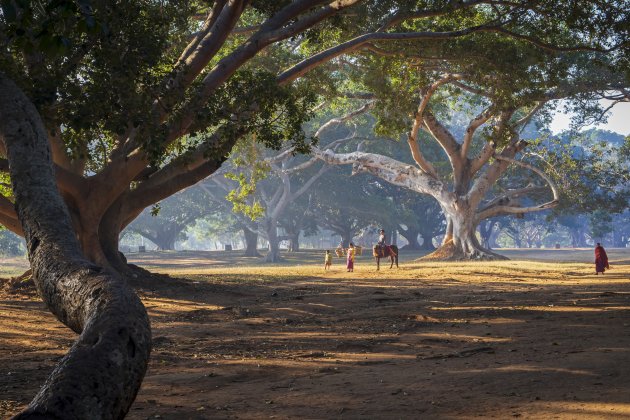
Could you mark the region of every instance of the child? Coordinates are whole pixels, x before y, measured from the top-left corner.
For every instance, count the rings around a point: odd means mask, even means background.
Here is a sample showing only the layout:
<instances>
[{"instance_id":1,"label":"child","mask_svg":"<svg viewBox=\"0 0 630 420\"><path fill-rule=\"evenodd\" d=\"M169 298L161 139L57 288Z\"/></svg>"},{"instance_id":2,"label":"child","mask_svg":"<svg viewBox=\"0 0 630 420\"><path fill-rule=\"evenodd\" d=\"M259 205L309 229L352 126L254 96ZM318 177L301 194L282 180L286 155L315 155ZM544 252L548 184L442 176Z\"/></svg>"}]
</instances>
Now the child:
<instances>
[{"instance_id":1,"label":"child","mask_svg":"<svg viewBox=\"0 0 630 420\"><path fill-rule=\"evenodd\" d=\"M329 250L326 250L325 259L325 271L329 269L331 269L330 268L332 264L332 255Z\"/></svg>"},{"instance_id":2,"label":"child","mask_svg":"<svg viewBox=\"0 0 630 420\"><path fill-rule=\"evenodd\" d=\"M355 254L354 244L351 242L348 249L347 258L347 271L349 272L353 272L353 270Z\"/></svg>"}]
</instances>

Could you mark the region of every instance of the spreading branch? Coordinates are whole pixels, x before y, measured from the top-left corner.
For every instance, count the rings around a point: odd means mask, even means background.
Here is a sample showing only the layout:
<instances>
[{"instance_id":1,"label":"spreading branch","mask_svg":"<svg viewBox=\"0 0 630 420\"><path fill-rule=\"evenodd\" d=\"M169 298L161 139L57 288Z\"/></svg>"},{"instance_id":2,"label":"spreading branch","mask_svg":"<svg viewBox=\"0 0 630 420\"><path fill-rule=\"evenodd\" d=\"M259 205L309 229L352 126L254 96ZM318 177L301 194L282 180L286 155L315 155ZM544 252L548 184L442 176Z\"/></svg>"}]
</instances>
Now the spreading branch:
<instances>
[{"instance_id":1,"label":"spreading branch","mask_svg":"<svg viewBox=\"0 0 630 420\"><path fill-rule=\"evenodd\" d=\"M539 205L526 207L505 205L498 204L494 206L488 207L476 214L476 220L480 221L495 216L505 214L522 214L550 209L556 207L560 201L560 195L557 187L552 179L540 169L529 164L512 158L501 156L495 156L496 159L525 168L539 175L547 184L553 195L552 199Z\"/></svg>"},{"instance_id":2,"label":"spreading branch","mask_svg":"<svg viewBox=\"0 0 630 420\"><path fill-rule=\"evenodd\" d=\"M468 152L472 142L475 133L477 129L491 118L493 114L491 108L488 108L483 111L476 117L470 122L466 130L462 143L461 151L461 155L462 159L466 159L468 156Z\"/></svg>"},{"instance_id":3,"label":"spreading branch","mask_svg":"<svg viewBox=\"0 0 630 420\"><path fill-rule=\"evenodd\" d=\"M358 171L370 173L392 184L400 186L422 193L428 194L437 197L444 198L450 194L444 184L440 181L429 175L420 169L408 164L403 163L391 158L381 155L363 152L341 153L335 153L331 150L323 151L314 147L314 154L320 159L331 165L353 165L353 171Z\"/></svg>"}]
</instances>

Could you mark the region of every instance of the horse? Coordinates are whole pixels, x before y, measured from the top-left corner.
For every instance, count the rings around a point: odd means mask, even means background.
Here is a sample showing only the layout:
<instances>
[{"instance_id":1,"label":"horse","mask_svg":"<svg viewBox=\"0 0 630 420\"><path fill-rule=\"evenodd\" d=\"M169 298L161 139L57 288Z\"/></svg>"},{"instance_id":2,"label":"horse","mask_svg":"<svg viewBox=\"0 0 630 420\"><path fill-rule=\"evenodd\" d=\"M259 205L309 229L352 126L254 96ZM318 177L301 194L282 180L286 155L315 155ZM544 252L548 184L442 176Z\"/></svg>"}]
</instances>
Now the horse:
<instances>
[{"instance_id":1,"label":"horse","mask_svg":"<svg viewBox=\"0 0 630 420\"><path fill-rule=\"evenodd\" d=\"M377 265L377 270L380 270L380 259L383 258L389 257L391 262L390 269L393 268L394 261L398 269L398 257L399 251L396 245L385 246L384 249L377 245L374 245L373 250L373 255L375 258Z\"/></svg>"}]
</instances>

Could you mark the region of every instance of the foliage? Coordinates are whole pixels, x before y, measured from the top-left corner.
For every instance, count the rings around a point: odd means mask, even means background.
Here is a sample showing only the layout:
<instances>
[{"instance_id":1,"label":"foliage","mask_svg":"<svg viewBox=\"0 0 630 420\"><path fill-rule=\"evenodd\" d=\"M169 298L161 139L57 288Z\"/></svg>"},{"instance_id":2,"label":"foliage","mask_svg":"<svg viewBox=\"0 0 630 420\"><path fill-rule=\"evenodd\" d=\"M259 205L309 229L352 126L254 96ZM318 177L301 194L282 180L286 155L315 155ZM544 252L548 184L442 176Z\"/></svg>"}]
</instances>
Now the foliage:
<instances>
[{"instance_id":1,"label":"foliage","mask_svg":"<svg viewBox=\"0 0 630 420\"><path fill-rule=\"evenodd\" d=\"M228 193L226 199L233 204L233 212L238 213L242 213L254 221L264 215L265 210L263 205L260 200L256 195L256 187L258 182L266 178L270 171L270 167L269 163L265 161L263 153L251 137L245 137L237 142L232 150L229 168L224 174L225 178L229 179L236 182L237 186Z\"/></svg>"},{"instance_id":2,"label":"foliage","mask_svg":"<svg viewBox=\"0 0 630 420\"><path fill-rule=\"evenodd\" d=\"M630 181L629 162L623 152L623 136L600 130L591 130L581 133L567 132L557 137L548 137L541 141L540 153L549 164L548 172L557 182L561 189L562 199L559 207L554 210L554 214L590 213L599 210L615 213L622 211L627 208L630 191L627 186Z\"/></svg>"},{"instance_id":3,"label":"foliage","mask_svg":"<svg viewBox=\"0 0 630 420\"><path fill-rule=\"evenodd\" d=\"M602 209L598 209L591 213L589 218L591 234L592 238L600 240L607 234L613 231L612 224L612 218L611 214Z\"/></svg>"}]
</instances>

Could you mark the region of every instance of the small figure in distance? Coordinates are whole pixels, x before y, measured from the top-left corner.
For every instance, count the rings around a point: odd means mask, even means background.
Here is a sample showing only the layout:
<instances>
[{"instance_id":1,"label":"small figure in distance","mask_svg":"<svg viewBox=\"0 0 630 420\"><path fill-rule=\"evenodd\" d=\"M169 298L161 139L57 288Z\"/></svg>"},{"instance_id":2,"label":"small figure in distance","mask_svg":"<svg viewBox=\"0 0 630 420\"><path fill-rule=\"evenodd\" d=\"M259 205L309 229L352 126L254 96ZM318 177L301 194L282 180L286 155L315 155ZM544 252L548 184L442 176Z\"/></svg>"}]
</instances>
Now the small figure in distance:
<instances>
[{"instance_id":1,"label":"small figure in distance","mask_svg":"<svg viewBox=\"0 0 630 420\"><path fill-rule=\"evenodd\" d=\"M354 244L351 242L348 249L347 254L347 271L349 272L353 272L354 265L355 253Z\"/></svg>"},{"instance_id":2,"label":"small figure in distance","mask_svg":"<svg viewBox=\"0 0 630 420\"><path fill-rule=\"evenodd\" d=\"M330 252L330 250L326 250L325 259L325 271L330 269L332 264L332 255Z\"/></svg>"},{"instance_id":3,"label":"small figure in distance","mask_svg":"<svg viewBox=\"0 0 630 420\"><path fill-rule=\"evenodd\" d=\"M595 249L595 260L596 276L601 272L603 276L605 269L610 269L606 252L599 242L597 243Z\"/></svg>"}]
</instances>

